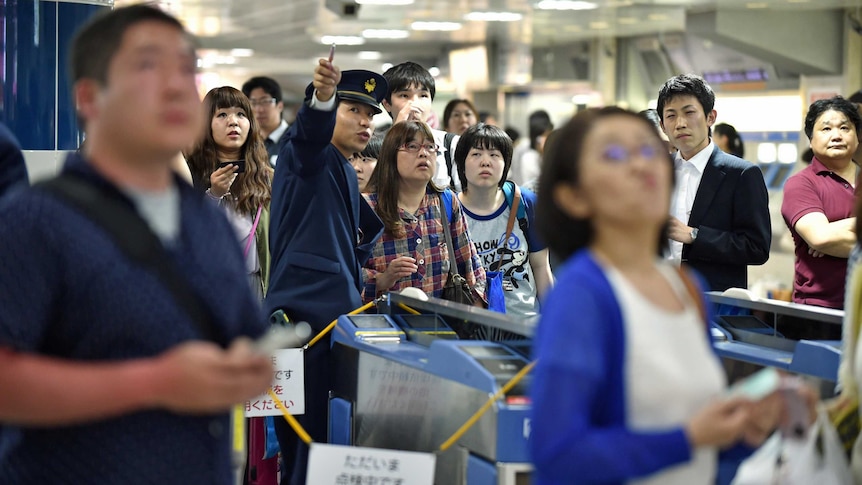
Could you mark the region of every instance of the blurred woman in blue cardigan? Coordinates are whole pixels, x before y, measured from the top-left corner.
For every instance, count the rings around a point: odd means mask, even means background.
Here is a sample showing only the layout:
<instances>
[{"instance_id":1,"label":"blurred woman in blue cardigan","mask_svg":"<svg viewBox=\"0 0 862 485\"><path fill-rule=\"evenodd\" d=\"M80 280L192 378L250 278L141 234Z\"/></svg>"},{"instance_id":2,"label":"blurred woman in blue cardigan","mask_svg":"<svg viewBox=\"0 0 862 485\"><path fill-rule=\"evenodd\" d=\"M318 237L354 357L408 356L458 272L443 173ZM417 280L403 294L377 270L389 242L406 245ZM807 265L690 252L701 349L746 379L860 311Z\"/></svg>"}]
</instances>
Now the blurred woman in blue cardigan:
<instances>
[{"instance_id":1,"label":"blurred woman in blue cardigan","mask_svg":"<svg viewBox=\"0 0 862 485\"><path fill-rule=\"evenodd\" d=\"M583 111L566 125L548 148L541 178L537 210L537 226L552 252L568 261L557 273L557 284L545 301L533 351L538 360L532 384L531 450L535 466L534 484L613 484L632 483L702 485L715 483L719 450L740 443L758 446L778 424L783 404L777 393L756 403L724 395L727 380L717 355L712 351L701 293L690 276L659 257L667 223L674 176L673 163L655 127L637 114L614 107ZM736 448L743 455L750 447Z\"/></svg>"}]
</instances>

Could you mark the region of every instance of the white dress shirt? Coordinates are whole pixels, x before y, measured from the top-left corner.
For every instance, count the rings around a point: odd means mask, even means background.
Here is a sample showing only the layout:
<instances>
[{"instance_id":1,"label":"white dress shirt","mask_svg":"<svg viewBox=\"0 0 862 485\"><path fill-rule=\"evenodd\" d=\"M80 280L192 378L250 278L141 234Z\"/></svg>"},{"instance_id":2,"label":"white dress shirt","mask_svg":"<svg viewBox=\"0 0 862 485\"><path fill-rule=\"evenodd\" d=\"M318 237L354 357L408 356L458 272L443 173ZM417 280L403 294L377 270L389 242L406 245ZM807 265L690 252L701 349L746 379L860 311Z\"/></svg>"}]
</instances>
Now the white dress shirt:
<instances>
[{"instance_id":1,"label":"white dress shirt","mask_svg":"<svg viewBox=\"0 0 862 485\"><path fill-rule=\"evenodd\" d=\"M284 133L288 128L288 124L283 118L279 125L268 137L273 143L277 144ZM278 155L277 154L270 157L270 163L273 168L276 164Z\"/></svg>"},{"instance_id":2,"label":"white dress shirt","mask_svg":"<svg viewBox=\"0 0 862 485\"><path fill-rule=\"evenodd\" d=\"M681 154L678 150L674 157L676 176L676 184L671 201L670 214L687 225L702 177L705 168L714 150L714 144L711 140L707 146L688 160L683 159ZM667 257L677 265L681 263L683 243L670 240L670 253Z\"/></svg>"}]
</instances>

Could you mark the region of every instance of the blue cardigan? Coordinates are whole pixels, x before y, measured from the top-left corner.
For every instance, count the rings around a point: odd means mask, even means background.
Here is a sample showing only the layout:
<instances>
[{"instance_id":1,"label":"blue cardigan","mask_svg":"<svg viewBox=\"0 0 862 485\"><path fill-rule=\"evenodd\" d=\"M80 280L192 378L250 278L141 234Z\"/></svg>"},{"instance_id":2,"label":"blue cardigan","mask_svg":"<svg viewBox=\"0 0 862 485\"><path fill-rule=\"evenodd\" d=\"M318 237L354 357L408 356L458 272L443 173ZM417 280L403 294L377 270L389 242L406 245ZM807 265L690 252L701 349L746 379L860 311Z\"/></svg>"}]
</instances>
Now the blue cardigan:
<instances>
[{"instance_id":1,"label":"blue cardigan","mask_svg":"<svg viewBox=\"0 0 862 485\"><path fill-rule=\"evenodd\" d=\"M531 386L532 409L530 447L535 468L534 481L535 485L580 484L620 484L690 460L692 450L682 427L654 432L631 431L626 424L624 368L625 358L625 337L621 311L608 279L587 249L574 254L561 270L555 286L544 302L542 318L538 328L533 350L537 361ZM750 450L744 449L729 453L734 457Z\"/></svg>"}]
</instances>

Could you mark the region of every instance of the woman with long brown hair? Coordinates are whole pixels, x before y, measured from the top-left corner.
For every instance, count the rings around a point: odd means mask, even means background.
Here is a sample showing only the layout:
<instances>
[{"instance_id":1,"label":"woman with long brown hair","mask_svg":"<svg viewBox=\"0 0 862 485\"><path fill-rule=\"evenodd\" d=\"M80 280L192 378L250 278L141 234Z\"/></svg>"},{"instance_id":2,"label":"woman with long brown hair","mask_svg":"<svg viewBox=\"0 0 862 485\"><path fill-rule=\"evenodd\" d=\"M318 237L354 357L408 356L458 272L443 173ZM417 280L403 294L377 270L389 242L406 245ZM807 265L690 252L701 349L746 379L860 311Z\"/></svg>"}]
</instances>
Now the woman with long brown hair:
<instances>
[{"instance_id":1,"label":"woman with long brown hair","mask_svg":"<svg viewBox=\"0 0 862 485\"><path fill-rule=\"evenodd\" d=\"M365 196L385 225L384 232L363 269L365 286L363 298L368 302L384 292L411 287L420 288L431 297L441 297L449 273L450 259L444 231L450 232L458 272L472 289L475 297L484 301L485 274L467 231L466 221L457 198L447 188L445 193L435 185L432 179L436 169L436 158L440 148L436 145L430 128L422 122L407 121L397 123L388 131L382 145L377 166L368 184L372 193ZM442 225L443 210L447 212L448 228ZM445 206L445 200L451 201L451 215Z\"/></svg>"},{"instance_id":2,"label":"woman with long brown hair","mask_svg":"<svg viewBox=\"0 0 862 485\"><path fill-rule=\"evenodd\" d=\"M270 257L268 246L269 206L271 198L271 183L273 171L269 164L266 150L248 98L237 89L230 87L218 87L209 91L202 103L210 121L206 126L205 131L187 158L195 186L204 191L223 208L232 224L243 249L252 287L262 300L266 292Z\"/></svg>"}]
</instances>

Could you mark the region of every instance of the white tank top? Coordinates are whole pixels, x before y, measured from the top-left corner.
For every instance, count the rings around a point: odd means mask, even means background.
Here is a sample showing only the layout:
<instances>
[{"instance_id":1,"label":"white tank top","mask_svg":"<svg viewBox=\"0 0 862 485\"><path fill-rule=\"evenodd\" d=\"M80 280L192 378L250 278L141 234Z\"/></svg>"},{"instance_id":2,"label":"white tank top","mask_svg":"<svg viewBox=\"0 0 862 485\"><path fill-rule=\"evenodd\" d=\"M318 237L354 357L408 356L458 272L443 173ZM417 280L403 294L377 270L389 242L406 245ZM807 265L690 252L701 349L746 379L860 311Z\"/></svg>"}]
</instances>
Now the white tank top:
<instances>
[{"instance_id":1,"label":"white tank top","mask_svg":"<svg viewBox=\"0 0 862 485\"><path fill-rule=\"evenodd\" d=\"M704 322L695 303L676 270L666 262L656 261L657 266L685 304L684 310L676 312L663 309L648 300L615 268L606 268L608 277L621 309L625 334L624 382L626 387L626 411L628 428L634 431L651 431L666 430L682 426L700 409L726 389L726 377L719 361L710 346ZM700 448L694 451L691 461L660 471L653 475L628 483L642 485L705 485L714 483L717 469L717 448Z\"/></svg>"}]
</instances>

